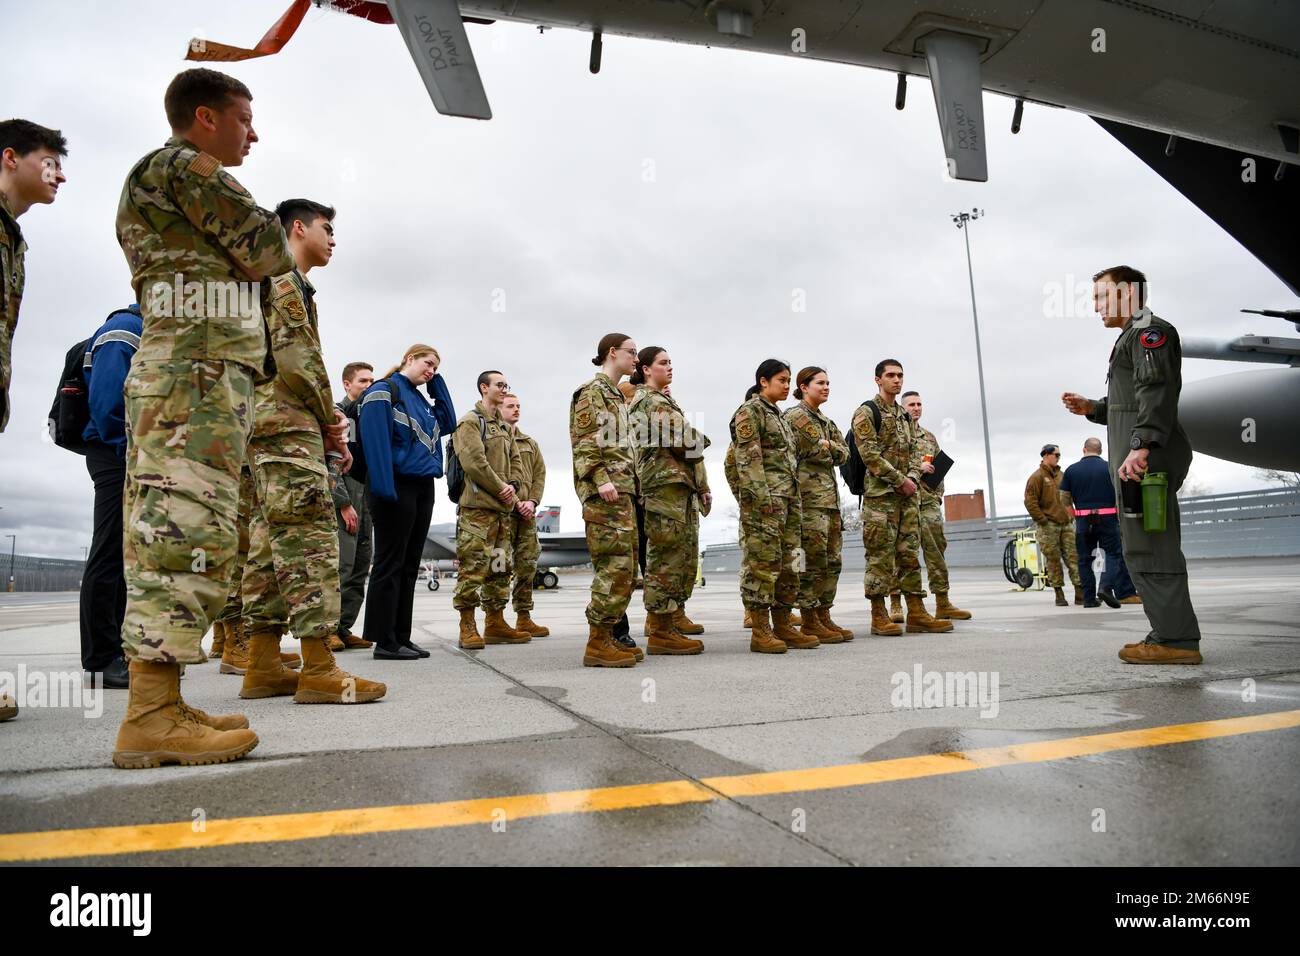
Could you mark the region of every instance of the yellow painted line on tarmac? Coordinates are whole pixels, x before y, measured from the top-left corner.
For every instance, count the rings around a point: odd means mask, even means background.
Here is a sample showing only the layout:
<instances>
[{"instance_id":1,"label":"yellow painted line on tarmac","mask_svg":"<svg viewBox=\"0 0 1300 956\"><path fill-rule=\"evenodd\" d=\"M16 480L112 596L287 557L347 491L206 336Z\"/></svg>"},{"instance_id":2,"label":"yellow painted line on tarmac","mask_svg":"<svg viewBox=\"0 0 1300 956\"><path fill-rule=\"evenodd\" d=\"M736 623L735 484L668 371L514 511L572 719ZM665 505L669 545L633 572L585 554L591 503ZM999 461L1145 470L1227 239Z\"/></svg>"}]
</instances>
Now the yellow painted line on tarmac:
<instances>
[{"instance_id":1,"label":"yellow painted line on tarmac","mask_svg":"<svg viewBox=\"0 0 1300 956\"><path fill-rule=\"evenodd\" d=\"M417 804L208 820L200 833L191 821L22 833L0 834L0 863L169 851L452 827L550 816L711 802L723 797L742 798L853 787L1263 732L1300 727L1300 709L1266 714L936 754L827 767L704 778L700 783L684 780L613 787Z\"/></svg>"}]
</instances>

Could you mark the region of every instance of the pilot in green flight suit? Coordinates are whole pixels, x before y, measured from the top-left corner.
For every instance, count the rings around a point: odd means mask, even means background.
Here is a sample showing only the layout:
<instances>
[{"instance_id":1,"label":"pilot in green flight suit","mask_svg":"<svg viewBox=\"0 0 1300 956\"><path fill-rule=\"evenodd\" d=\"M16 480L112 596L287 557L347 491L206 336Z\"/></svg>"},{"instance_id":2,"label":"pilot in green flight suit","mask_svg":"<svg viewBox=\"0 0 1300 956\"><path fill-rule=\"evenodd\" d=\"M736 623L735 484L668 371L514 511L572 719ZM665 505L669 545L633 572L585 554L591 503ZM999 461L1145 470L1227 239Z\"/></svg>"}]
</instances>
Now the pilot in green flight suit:
<instances>
[{"instance_id":1,"label":"pilot in green flight suit","mask_svg":"<svg viewBox=\"0 0 1300 956\"><path fill-rule=\"evenodd\" d=\"M1120 659L1132 664L1201 664L1200 629L1189 595L1186 562L1181 549L1180 520L1176 494L1186 477L1192 458L1192 447L1178 420L1177 408L1181 384L1181 348L1177 329L1145 308L1146 279L1142 272L1120 265L1094 276L1094 297L1097 310L1107 328L1122 328L1110 358L1107 398L1094 401L1069 392L1062 399L1070 411L1107 426L1109 459L1119 505L1122 480L1139 481L1146 472L1168 474L1166 531L1145 532L1140 518L1120 517L1123 553L1152 629L1143 643L1126 645L1119 653Z\"/></svg>"}]
</instances>

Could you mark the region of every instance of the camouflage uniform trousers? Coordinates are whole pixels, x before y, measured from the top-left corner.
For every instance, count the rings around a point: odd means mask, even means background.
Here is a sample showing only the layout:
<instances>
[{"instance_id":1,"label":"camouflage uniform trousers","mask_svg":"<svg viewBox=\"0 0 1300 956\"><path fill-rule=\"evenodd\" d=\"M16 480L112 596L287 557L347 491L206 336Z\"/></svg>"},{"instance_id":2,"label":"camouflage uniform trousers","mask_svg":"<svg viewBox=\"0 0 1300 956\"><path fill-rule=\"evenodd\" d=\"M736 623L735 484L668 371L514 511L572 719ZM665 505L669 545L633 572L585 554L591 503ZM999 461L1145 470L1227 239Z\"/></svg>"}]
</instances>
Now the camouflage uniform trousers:
<instances>
[{"instance_id":1,"label":"camouflage uniform trousers","mask_svg":"<svg viewBox=\"0 0 1300 956\"><path fill-rule=\"evenodd\" d=\"M701 560L699 541L700 514L698 506L698 499L693 497L689 510L690 516L688 523L689 527L689 541L690 557L683 603L690 600L698 577Z\"/></svg>"},{"instance_id":2,"label":"camouflage uniform trousers","mask_svg":"<svg viewBox=\"0 0 1300 956\"><path fill-rule=\"evenodd\" d=\"M618 623L630 603L637 564L635 505L632 496L621 492L616 502L606 502L597 495L584 502L583 511L587 544L594 571L590 601L586 609L587 621L592 624L611 626Z\"/></svg>"},{"instance_id":3,"label":"camouflage uniform trousers","mask_svg":"<svg viewBox=\"0 0 1300 956\"><path fill-rule=\"evenodd\" d=\"M250 548L242 579L243 618L246 630L270 628L282 632L290 626L296 639L327 637L337 632L341 610L339 587L337 530L320 433L292 433L256 438L248 445L256 492L249 525Z\"/></svg>"},{"instance_id":4,"label":"camouflage uniform trousers","mask_svg":"<svg viewBox=\"0 0 1300 956\"><path fill-rule=\"evenodd\" d=\"M483 606L488 612L503 609L509 600L513 572L512 549L512 512L460 507L458 514L456 548L459 563L453 605L458 610Z\"/></svg>"},{"instance_id":5,"label":"camouflage uniform trousers","mask_svg":"<svg viewBox=\"0 0 1300 956\"><path fill-rule=\"evenodd\" d=\"M226 603L237 559L240 474L253 421L253 369L233 362L194 360L153 361L136 359L124 385L125 409L129 437L124 503L124 563L128 604L122 630L124 654L129 659L199 664L206 659L201 646L202 636Z\"/></svg>"},{"instance_id":6,"label":"camouflage uniform trousers","mask_svg":"<svg viewBox=\"0 0 1300 956\"><path fill-rule=\"evenodd\" d=\"M861 515L866 566L864 577L864 593L869 598L886 596L894 587L910 595L924 595L920 570L920 509L915 495L909 498L897 493L888 493L883 495L863 498Z\"/></svg>"},{"instance_id":7,"label":"camouflage uniform trousers","mask_svg":"<svg viewBox=\"0 0 1300 956\"><path fill-rule=\"evenodd\" d=\"M949 580L945 557L946 547L946 537L944 531L944 517L938 501L931 504L922 504L920 511L920 533L929 590L934 593L945 594L949 591Z\"/></svg>"},{"instance_id":8,"label":"camouflage uniform trousers","mask_svg":"<svg viewBox=\"0 0 1300 956\"><path fill-rule=\"evenodd\" d=\"M241 470L239 490L240 498L238 517L238 550L226 603L215 620L225 623L237 621L242 617L242 577L250 549L249 530L252 510L256 495L254 479L247 460Z\"/></svg>"},{"instance_id":9,"label":"camouflage uniform trousers","mask_svg":"<svg viewBox=\"0 0 1300 956\"><path fill-rule=\"evenodd\" d=\"M744 606L751 609L792 608L797 604L799 595L799 576L803 567L801 533L801 501L797 498L770 497L772 511L766 515L748 499L741 502L741 532L742 564L740 578L741 595Z\"/></svg>"},{"instance_id":10,"label":"camouflage uniform trousers","mask_svg":"<svg viewBox=\"0 0 1300 956\"><path fill-rule=\"evenodd\" d=\"M800 575L799 606L803 608L828 607L834 605L842 564L842 518L838 509L807 508L802 511L801 541L804 569Z\"/></svg>"},{"instance_id":11,"label":"camouflage uniform trousers","mask_svg":"<svg viewBox=\"0 0 1300 956\"><path fill-rule=\"evenodd\" d=\"M1036 539L1045 562L1048 587L1063 587L1062 557L1064 557L1072 585L1077 589L1081 589L1076 546L1076 538L1073 521L1062 523L1047 521L1036 524Z\"/></svg>"},{"instance_id":12,"label":"camouflage uniform trousers","mask_svg":"<svg viewBox=\"0 0 1300 956\"><path fill-rule=\"evenodd\" d=\"M671 614L684 605L693 590L696 566L698 531L698 516L691 491L683 485L670 485L655 490L645 497L644 516L646 548L644 605L648 613Z\"/></svg>"},{"instance_id":13,"label":"camouflage uniform trousers","mask_svg":"<svg viewBox=\"0 0 1300 956\"><path fill-rule=\"evenodd\" d=\"M533 596L534 580L540 555L540 545L535 519L526 519L514 511L511 516L511 540L514 566L512 592L512 606L516 613L530 612L534 606Z\"/></svg>"}]
</instances>

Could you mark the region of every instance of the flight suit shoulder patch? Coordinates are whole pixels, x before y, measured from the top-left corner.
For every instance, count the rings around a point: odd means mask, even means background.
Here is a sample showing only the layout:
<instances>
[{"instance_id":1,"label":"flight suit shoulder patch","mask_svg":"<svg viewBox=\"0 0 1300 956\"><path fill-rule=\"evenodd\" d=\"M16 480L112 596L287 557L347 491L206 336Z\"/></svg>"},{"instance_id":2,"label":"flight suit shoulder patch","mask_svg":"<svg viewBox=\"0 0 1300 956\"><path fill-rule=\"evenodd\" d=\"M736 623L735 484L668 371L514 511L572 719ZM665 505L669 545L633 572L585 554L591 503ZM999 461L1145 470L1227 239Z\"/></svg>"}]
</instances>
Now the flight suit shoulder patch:
<instances>
[{"instance_id":1,"label":"flight suit shoulder patch","mask_svg":"<svg viewBox=\"0 0 1300 956\"><path fill-rule=\"evenodd\" d=\"M1139 340L1141 344L1144 348L1151 349L1159 348L1167 342L1168 336L1163 330L1156 328L1152 328L1145 331L1140 335Z\"/></svg>"},{"instance_id":2,"label":"flight suit shoulder patch","mask_svg":"<svg viewBox=\"0 0 1300 956\"><path fill-rule=\"evenodd\" d=\"M190 172L202 177L209 177L220 168L220 161L215 157L205 152L200 151L191 159L186 168Z\"/></svg>"}]
</instances>

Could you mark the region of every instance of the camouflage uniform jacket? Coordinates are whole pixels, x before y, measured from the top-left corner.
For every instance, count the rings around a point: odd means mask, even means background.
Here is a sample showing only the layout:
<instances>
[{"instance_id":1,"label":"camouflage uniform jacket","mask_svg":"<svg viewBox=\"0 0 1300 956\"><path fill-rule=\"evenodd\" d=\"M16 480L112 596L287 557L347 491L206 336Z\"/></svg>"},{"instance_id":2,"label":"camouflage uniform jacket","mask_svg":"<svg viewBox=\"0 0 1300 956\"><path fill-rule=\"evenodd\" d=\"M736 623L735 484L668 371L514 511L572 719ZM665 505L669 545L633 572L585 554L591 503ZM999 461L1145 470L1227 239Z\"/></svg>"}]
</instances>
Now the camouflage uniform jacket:
<instances>
[{"instance_id":1,"label":"camouflage uniform jacket","mask_svg":"<svg viewBox=\"0 0 1300 956\"><path fill-rule=\"evenodd\" d=\"M756 394L735 412L730 424L735 450L734 458L740 498L757 507L766 507L772 497L797 498L799 494L793 435L779 407Z\"/></svg>"},{"instance_id":2,"label":"camouflage uniform jacket","mask_svg":"<svg viewBox=\"0 0 1300 956\"><path fill-rule=\"evenodd\" d=\"M803 508L839 510L838 486L834 469L848 459L848 447L838 427L818 410L802 400L784 412L784 416L791 429L798 466L797 477ZM823 439L829 441L829 448L823 448L820 443Z\"/></svg>"},{"instance_id":3,"label":"camouflage uniform jacket","mask_svg":"<svg viewBox=\"0 0 1300 956\"><path fill-rule=\"evenodd\" d=\"M518 493L520 501L531 501L539 505L544 493L546 473L545 463L536 440L524 433L515 426L513 430L515 443L520 457L520 472Z\"/></svg>"},{"instance_id":4,"label":"camouflage uniform jacket","mask_svg":"<svg viewBox=\"0 0 1300 956\"><path fill-rule=\"evenodd\" d=\"M283 229L274 213L258 207L247 190L222 168L218 160L179 137L171 137L163 147L148 154L130 170L121 196L116 221L117 236L132 272L132 284L142 309L144 329L137 361L204 360L237 362L268 378L274 372L268 360L267 334L258 294L261 280L286 273L295 267Z\"/></svg>"},{"instance_id":5,"label":"camouflage uniform jacket","mask_svg":"<svg viewBox=\"0 0 1300 956\"><path fill-rule=\"evenodd\" d=\"M4 411L0 424L0 432L4 429L9 417L9 390L12 372L11 356L12 342L18 319L25 282L25 254L27 247L21 230L2 193L0 193L0 389L3 393Z\"/></svg>"},{"instance_id":6,"label":"camouflage uniform jacket","mask_svg":"<svg viewBox=\"0 0 1300 956\"><path fill-rule=\"evenodd\" d=\"M613 483L619 493L636 494L636 480L633 450L629 442L627 408L623 395L606 374L601 372L573 393L570 411L570 434L573 458L573 473L575 489L580 502L599 496L598 489L602 484Z\"/></svg>"},{"instance_id":7,"label":"camouflage uniform jacket","mask_svg":"<svg viewBox=\"0 0 1300 956\"><path fill-rule=\"evenodd\" d=\"M922 460L924 460L924 456L929 455L932 459L937 456L940 450L937 440L932 432L917 423L916 428L919 433L918 438ZM943 504L944 486L942 482L932 491L923 481L918 484L921 506Z\"/></svg>"},{"instance_id":8,"label":"camouflage uniform jacket","mask_svg":"<svg viewBox=\"0 0 1300 956\"><path fill-rule=\"evenodd\" d=\"M277 369L274 380L256 385L254 438L287 433L320 433L322 428L337 421L329 381L321 348L313 286L296 270L266 281L268 308L266 313L271 352Z\"/></svg>"},{"instance_id":9,"label":"camouflage uniform jacket","mask_svg":"<svg viewBox=\"0 0 1300 956\"><path fill-rule=\"evenodd\" d=\"M512 484L521 491L522 465L518 448L509 426L501 420L498 414L489 414L481 400L458 421L454 437L454 447L465 474L466 481L459 503L459 507L510 512L514 506L502 501L497 495L504 484Z\"/></svg>"},{"instance_id":10,"label":"camouflage uniform jacket","mask_svg":"<svg viewBox=\"0 0 1300 956\"><path fill-rule=\"evenodd\" d=\"M697 466L710 442L708 438L694 429L687 421L680 407L671 397L648 387L639 390L628 412L629 423L636 448L636 469L640 493L644 495L667 485L683 485L693 491L708 491L707 482L703 489L697 487L698 473L703 470Z\"/></svg>"},{"instance_id":11,"label":"camouflage uniform jacket","mask_svg":"<svg viewBox=\"0 0 1300 956\"><path fill-rule=\"evenodd\" d=\"M918 438L918 426L914 425L905 409L895 402L885 405L878 395L871 400L880 412L880 428L877 434L870 410L861 405L854 414L851 426L859 453L866 467L863 497L878 497L895 492L909 477L918 485L921 472L922 455Z\"/></svg>"}]
</instances>

